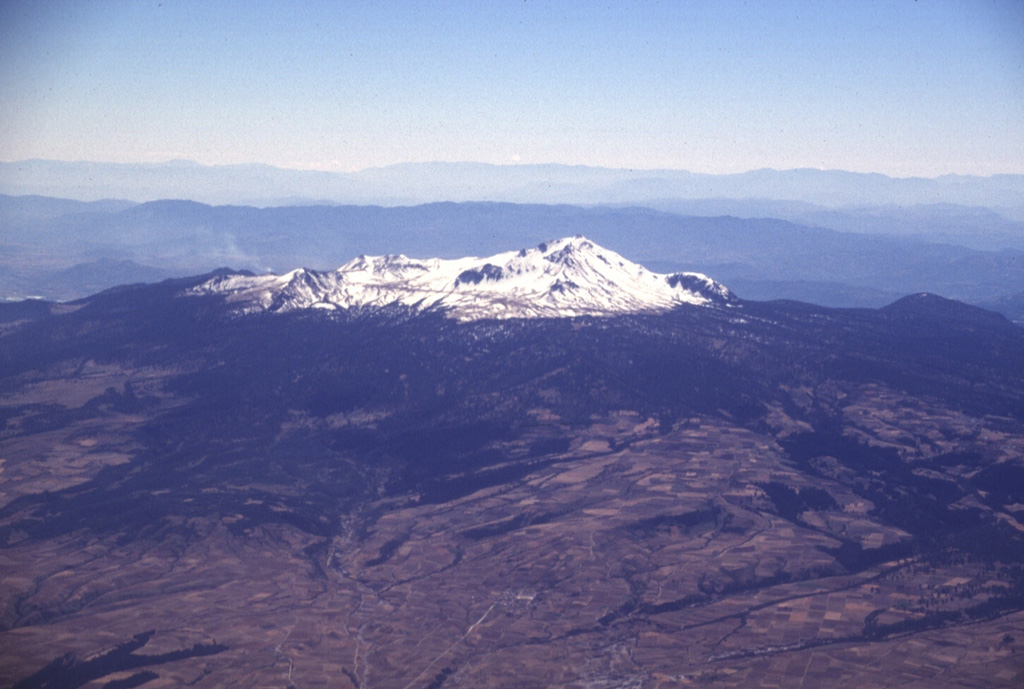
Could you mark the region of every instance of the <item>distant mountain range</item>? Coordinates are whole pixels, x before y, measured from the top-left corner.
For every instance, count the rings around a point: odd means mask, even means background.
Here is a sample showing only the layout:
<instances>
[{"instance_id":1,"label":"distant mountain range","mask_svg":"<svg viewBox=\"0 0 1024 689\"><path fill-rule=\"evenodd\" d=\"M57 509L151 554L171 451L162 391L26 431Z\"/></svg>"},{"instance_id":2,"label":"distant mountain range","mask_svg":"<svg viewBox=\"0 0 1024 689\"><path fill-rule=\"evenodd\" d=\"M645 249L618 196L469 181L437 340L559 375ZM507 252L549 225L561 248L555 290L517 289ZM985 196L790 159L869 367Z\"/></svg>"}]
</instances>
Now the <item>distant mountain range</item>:
<instances>
[{"instance_id":1,"label":"distant mountain range","mask_svg":"<svg viewBox=\"0 0 1024 689\"><path fill-rule=\"evenodd\" d=\"M935 178L894 178L883 175L817 169L777 170L765 169L735 174L716 175L674 170L637 170L558 165L493 165L478 163L411 163L351 172L292 170L263 165L206 166L187 161L131 164L30 160L0 163L0 193L12 195L42 195L90 201L112 198L146 201L173 198L220 204L279 205L294 203L327 203L405 205L444 201L501 201L518 203L639 204L685 199L749 199L800 202L833 208L849 205L901 206L943 203L1001 209L1019 221L1024 219L1024 175L998 175L987 177L948 175Z\"/></svg>"},{"instance_id":2,"label":"distant mountain range","mask_svg":"<svg viewBox=\"0 0 1024 689\"><path fill-rule=\"evenodd\" d=\"M578 233L656 272L698 271L724 283L745 299L797 299L829 306L880 306L906 294L925 291L997 308L1018 319L1024 245L1024 175L907 178L829 170L760 170L723 176L672 170L629 170L557 165L491 165L476 163L414 163L349 172L287 170L264 165L206 166L187 161L145 164L33 161L0 163L0 298L74 299L114 285L190 275L220 267L282 273L301 267L329 271L361 254L449 258L487 255Z\"/></svg>"},{"instance_id":3,"label":"distant mountain range","mask_svg":"<svg viewBox=\"0 0 1024 689\"><path fill-rule=\"evenodd\" d=\"M935 243L945 243L985 250L995 250L1024 247L1024 218L1014 219L1014 211L1005 209L1001 212L985 207L941 203L910 205L865 205L830 207L799 202L739 199L697 199L648 202L644 206L682 215L707 217L770 218L780 219L807 226L825 228L841 232L907 237Z\"/></svg>"},{"instance_id":4,"label":"distant mountain range","mask_svg":"<svg viewBox=\"0 0 1024 689\"><path fill-rule=\"evenodd\" d=\"M262 273L283 273L300 267L330 271L360 255L405 254L414 258L482 256L579 234L659 274L696 270L724 283L742 297L752 299L787 298L833 306L880 306L906 294L926 291L974 303L990 302L1021 293L1020 243L990 251L927 240L923 236L839 231L774 218L685 215L650 208L489 203L440 203L406 207L320 205L261 208L246 206L211 206L189 201L159 201L140 204L110 201L86 203L52 198L0 196L0 297L72 299L121 284L196 274L222 266ZM852 223L858 212L849 209L835 215ZM860 216L882 222L877 214L864 212ZM964 223L963 233L980 228Z\"/></svg>"}]
</instances>

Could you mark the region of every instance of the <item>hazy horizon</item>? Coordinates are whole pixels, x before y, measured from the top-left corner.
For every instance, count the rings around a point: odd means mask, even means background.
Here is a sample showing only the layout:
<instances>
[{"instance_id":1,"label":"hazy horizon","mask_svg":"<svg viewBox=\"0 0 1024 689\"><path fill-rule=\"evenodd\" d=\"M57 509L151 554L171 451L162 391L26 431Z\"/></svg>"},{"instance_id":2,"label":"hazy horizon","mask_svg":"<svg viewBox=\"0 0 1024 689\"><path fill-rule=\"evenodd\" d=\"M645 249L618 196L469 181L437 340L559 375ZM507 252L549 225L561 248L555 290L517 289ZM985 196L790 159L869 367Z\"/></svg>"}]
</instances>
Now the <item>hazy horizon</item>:
<instances>
[{"instance_id":1,"label":"hazy horizon","mask_svg":"<svg viewBox=\"0 0 1024 689\"><path fill-rule=\"evenodd\" d=\"M727 172L706 172L680 167L617 167L583 163L539 162L491 162L480 160L428 160L396 162L347 170L340 170L321 167L297 167L257 161L224 163L204 163L190 158L170 158L159 160L118 161L114 160L34 158L10 159L2 158L0 164L39 163L132 166L162 166L179 164L210 168L230 168L263 167L290 172L306 172L340 174L344 175L407 166L428 166L432 165L459 166L473 165L503 168L528 168L532 167L577 168L621 172L658 172L687 173L700 176L723 177L762 172L790 173L795 172L848 173L858 175L878 175L896 180L923 179L929 180L947 177L972 177L983 178L1024 176L1024 170L1017 172L996 172L985 174L950 172L930 175L920 174L890 174L873 170L857 170L834 167L782 167L764 166Z\"/></svg>"},{"instance_id":2,"label":"hazy horizon","mask_svg":"<svg viewBox=\"0 0 1024 689\"><path fill-rule=\"evenodd\" d=\"M29 2L14 0L0 6L0 129L0 161L46 160L145 163L184 159L207 165L263 164L286 169L348 172L423 161L579 165L604 168L726 174L757 170L826 169L909 177L1024 174L1024 5L1018 2L752 3L614 3L600 7L578 2L479 4L471 3L256 3Z\"/></svg>"}]
</instances>

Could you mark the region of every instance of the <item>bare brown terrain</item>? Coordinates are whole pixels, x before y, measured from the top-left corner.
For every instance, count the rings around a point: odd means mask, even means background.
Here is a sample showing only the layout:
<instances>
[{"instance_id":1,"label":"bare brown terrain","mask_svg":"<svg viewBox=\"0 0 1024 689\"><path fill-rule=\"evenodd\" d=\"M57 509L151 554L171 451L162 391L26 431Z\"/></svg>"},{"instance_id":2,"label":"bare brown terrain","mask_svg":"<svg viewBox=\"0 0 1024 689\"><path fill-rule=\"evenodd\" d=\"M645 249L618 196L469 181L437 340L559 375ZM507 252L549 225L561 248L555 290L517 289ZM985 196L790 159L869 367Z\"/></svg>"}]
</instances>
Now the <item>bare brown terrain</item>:
<instances>
[{"instance_id":1,"label":"bare brown terrain","mask_svg":"<svg viewBox=\"0 0 1024 689\"><path fill-rule=\"evenodd\" d=\"M653 420L625 410L573 432L548 410L536 409L536 436L569 433L570 449L542 460L522 481L493 486L443 504L417 505L415 495L369 502L327 543L286 525L263 525L236 535L227 530L233 515L190 523L197 535L189 540L120 544L117 535L95 540L79 534L2 550L5 620L0 678L8 685L67 652L84 659L110 649L143 630L156 630L143 652L155 655L210 642L228 647L219 654L168 662L147 686L347 687L530 686L602 687L755 686L1018 686L1024 677L1024 613L872 638L865 631L979 604L1009 585L1001 568L953 561L939 565L901 556L852 574L838 569L831 554L841 536L873 549L908 537L870 517L872 505L836 483L826 487L837 503L832 509L803 512L796 523L777 516L761 485L774 481L800 488L811 484L788 464L773 438L716 419L689 417L666 432ZM134 417L113 413L61 429L3 441L5 500L17 493L66 489L130 450L116 436ZM892 391L867 387L844 391L852 430L873 443L899 448L908 461L949 450L949 442L933 435L938 421L960 433L980 426L975 444L1019 457L1024 440L985 428L985 419L971 419L943 408L914 408ZM70 384L35 383L17 400L78 405L128 374L97 368ZM778 409L771 419L781 435L800 426ZM123 670L82 686L101 686L134 674ZM140 388L153 379L137 372L130 380Z\"/></svg>"},{"instance_id":2,"label":"bare brown terrain","mask_svg":"<svg viewBox=\"0 0 1024 689\"><path fill-rule=\"evenodd\" d=\"M651 377L635 397L624 393L633 379L605 366L604 350L527 372L520 354L547 346L533 334L523 351L496 337L451 356L456 370L485 371L498 359L513 362L493 382L445 373L423 354L438 346L415 327L411 346L388 329L374 345L333 330L326 346L346 352L344 375L359 390L394 384L389 398L321 396L340 385L321 361L308 398L288 388L321 354L313 343L277 372L252 376L245 367L284 357L264 342L233 360L220 348L192 341L170 360L132 350L111 357L61 354L19 369L13 354L0 393L4 427L0 439L0 687L334 687L416 689L467 687L1020 687L1024 681L1024 608L1017 536L1024 531L1024 501L1012 480L1024 454L1022 426L997 403L1020 393L1016 382L975 368L970 389L994 396L968 404L876 376L793 376L761 393L761 407L716 407L717 401L669 405L677 378L655 400ZM724 360L738 360L758 345L721 335L716 324L706 347ZM98 317L77 324L51 319L77 351L88 332L105 332ZM565 329L578 347L610 337L583 323ZM373 358L385 347L385 365L360 378L357 355ZM517 420L512 433L499 426L455 425L465 418ZM445 410L417 431L422 408ZM585 409L597 389L608 402ZM442 402L453 388L462 407ZM714 384L739 386L728 373Z\"/></svg>"}]
</instances>

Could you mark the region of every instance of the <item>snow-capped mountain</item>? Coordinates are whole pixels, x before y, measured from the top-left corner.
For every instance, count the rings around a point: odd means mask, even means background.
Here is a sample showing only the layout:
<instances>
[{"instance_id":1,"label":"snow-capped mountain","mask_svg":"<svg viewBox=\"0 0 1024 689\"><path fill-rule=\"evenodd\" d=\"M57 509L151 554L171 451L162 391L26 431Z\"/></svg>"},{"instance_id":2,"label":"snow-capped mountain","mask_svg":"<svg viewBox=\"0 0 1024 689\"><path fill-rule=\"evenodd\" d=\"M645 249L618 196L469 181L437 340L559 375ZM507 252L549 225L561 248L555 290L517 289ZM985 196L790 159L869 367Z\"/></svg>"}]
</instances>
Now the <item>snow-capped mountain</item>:
<instances>
[{"instance_id":1,"label":"snow-capped mountain","mask_svg":"<svg viewBox=\"0 0 1024 689\"><path fill-rule=\"evenodd\" d=\"M704 305L732 303L736 300L726 287L699 273L657 274L579 236L544 243L533 249L507 252L486 258L436 259L412 259L403 255L356 258L335 271L323 272L300 269L278 276L219 276L195 288L191 293L223 295L242 312L268 311L280 312L311 308L338 309L400 305L421 309L441 309L450 317L460 319L608 316L628 313L665 311L681 304Z\"/></svg>"}]
</instances>

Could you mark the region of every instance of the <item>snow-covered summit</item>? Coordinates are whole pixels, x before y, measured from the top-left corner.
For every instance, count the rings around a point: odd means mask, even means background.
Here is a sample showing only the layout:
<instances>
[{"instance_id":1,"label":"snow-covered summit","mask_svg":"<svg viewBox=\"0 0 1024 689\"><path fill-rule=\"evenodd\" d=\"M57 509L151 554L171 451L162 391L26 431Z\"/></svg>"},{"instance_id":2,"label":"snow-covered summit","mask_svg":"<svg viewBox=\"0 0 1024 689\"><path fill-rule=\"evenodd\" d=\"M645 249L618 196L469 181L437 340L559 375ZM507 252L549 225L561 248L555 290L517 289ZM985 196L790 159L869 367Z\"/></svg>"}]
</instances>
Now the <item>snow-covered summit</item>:
<instances>
[{"instance_id":1,"label":"snow-covered summit","mask_svg":"<svg viewBox=\"0 0 1024 689\"><path fill-rule=\"evenodd\" d=\"M214 278L194 289L192 293L223 294L242 311L290 311L309 308L340 309L402 305L419 309L436 308L457 319L611 316L629 313L665 311L681 304L707 305L732 303L735 299L726 287L699 273L657 274L579 236L544 243L535 248L508 252L485 258L437 259L412 259L402 255L360 256L334 271L322 272L301 269L279 276L226 276Z\"/></svg>"}]
</instances>

